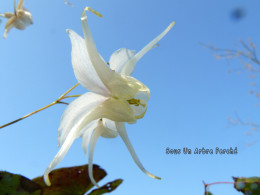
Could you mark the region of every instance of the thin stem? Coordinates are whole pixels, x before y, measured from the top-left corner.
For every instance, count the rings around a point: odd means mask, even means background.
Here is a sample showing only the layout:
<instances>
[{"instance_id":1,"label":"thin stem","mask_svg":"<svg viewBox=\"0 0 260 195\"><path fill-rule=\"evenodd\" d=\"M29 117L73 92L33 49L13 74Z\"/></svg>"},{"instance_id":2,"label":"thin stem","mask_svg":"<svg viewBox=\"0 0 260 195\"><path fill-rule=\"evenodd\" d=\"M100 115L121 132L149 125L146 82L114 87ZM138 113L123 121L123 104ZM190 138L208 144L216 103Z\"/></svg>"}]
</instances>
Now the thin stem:
<instances>
[{"instance_id":1,"label":"thin stem","mask_svg":"<svg viewBox=\"0 0 260 195\"><path fill-rule=\"evenodd\" d=\"M24 119L28 117L41 111L54 105L57 103L59 103L55 101L55 102L52 103L39 109L35 111L20 118L4 125L0 126L0 129L15 123Z\"/></svg>"},{"instance_id":2,"label":"thin stem","mask_svg":"<svg viewBox=\"0 0 260 195\"><path fill-rule=\"evenodd\" d=\"M80 97L82 95L68 95L70 96L66 96L61 99L64 99L74 97Z\"/></svg>"},{"instance_id":3,"label":"thin stem","mask_svg":"<svg viewBox=\"0 0 260 195\"><path fill-rule=\"evenodd\" d=\"M209 192L208 189L209 191L208 187L212 185L223 184L235 184L235 182L218 182L210 183L208 184L203 181L202 181L204 185L205 191L204 195L205 193L205 195L209 193L206 192Z\"/></svg>"},{"instance_id":4,"label":"thin stem","mask_svg":"<svg viewBox=\"0 0 260 195\"><path fill-rule=\"evenodd\" d=\"M234 184L234 182L213 182L215 183L203 184L207 186L219 184Z\"/></svg>"},{"instance_id":5,"label":"thin stem","mask_svg":"<svg viewBox=\"0 0 260 195\"><path fill-rule=\"evenodd\" d=\"M78 83L75 85L62 95L59 97L57 101L61 100L61 98L62 100L64 96L65 96L80 84Z\"/></svg>"},{"instance_id":6,"label":"thin stem","mask_svg":"<svg viewBox=\"0 0 260 195\"><path fill-rule=\"evenodd\" d=\"M0 130L1 129L15 123L35 114L56 104L59 103L64 104L68 104L64 102L61 102L61 100L66 98L73 97L78 97L78 95L74 96L73 95L71 96L65 96L80 84L78 83L75 85L63 94L55 101L39 109L24 116L11 122L4 125L0 126Z\"/></svg>"}]
</instances>

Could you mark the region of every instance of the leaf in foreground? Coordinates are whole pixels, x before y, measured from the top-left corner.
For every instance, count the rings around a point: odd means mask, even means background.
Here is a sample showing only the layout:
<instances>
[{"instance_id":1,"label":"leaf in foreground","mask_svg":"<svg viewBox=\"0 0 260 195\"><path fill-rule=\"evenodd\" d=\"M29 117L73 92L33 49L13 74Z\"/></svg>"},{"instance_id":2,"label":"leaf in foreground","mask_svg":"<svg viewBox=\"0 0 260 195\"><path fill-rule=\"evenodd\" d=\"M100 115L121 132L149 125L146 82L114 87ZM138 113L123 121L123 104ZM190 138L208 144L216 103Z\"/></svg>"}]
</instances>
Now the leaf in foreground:
<instances>
[{"instance_id":1,"label":"leaf in foreground","mask_svg":"<svg viewBox=\"0 0 260 195\"><path fill-rule=\"evenodd\" d=\"M40 185L23 176L6 172L4 171L0 171L0 194L3 194L8 195L6 194L13 195L17 194L22 195L39 195L42 193L42 189Z\"/></svg>"},{"instance_id":2,"label":"leaf in foreground","mask_svg":"<svg viewBox=\"0 0 260 195\"><path fill-rule=\"evenodd\" d=\"M206 190L205 195L213 195L211 192L207 191Z\"/></svg>"},{"instance_id":3,"label":"leaf in foreground","mask_svg":"<svg viewBox=\"0 0 260 195\"><path fill-rule=\"evenodd\" d=\"M106 193L108 193L116 189L123 181L124 180L118 179L117 180L110 182L99 188L94 190L87 195L100 195Z\"/></svg>"},{"instance_id":4,"label":"leaf in foreground","mask_svg":"<svg viewBox=\"0 0 260 195\"><path fill-rule=\"evenodd\" d=\"M53 171L49 174L52 185L49 187L45 184L42 176L37 178L33 179L33 181L38 183L42 186L44 190L43 195L72 195L70 194L77 195L82 195L84 194L93 187L93 185L88 175L88 165L84 165L82 166L73 167L67 168L63 168L57 169ZM104 178L107 175L105 171L95 164L93 167L94 177L97 182Z\"/></svg>"},{"instance_id":5,"label":"leaf in foreground","mask_svg":"<svg viewBox=\"0 0 260 195\"><path fill-rule=\"evenodd\" d=\"M0 171L0 195L72 195L83 195L93 187L93 185L88 175L88 165L81 166L56 169L50 173L50 177L52 184L50 187L45 184L42 176L31 180L23 176L9 173L4 171ZM113 181L106 184L100 188L92 191L89 195L98 195L110 192L114 190L122 183L122 179L120 179ZM101 169L98 165L94 165L93 168L94 173L94 177L97 182L104 178L108 174L106 174L105 170Z\"/></svg>"},{"instance_id":6,"label":"leaf in foreground","mask_svg":"<svg viewBox=\"0 0 260 195\"><path fill-rule=\"evenodd\" d=\"M234 186L234 188L243 193L246 195L250 194L251 195L259 195L260 193L260 178L258 177L253 177L247 178L243 177L237 178L233 177L234 181L235 181Z\"/></svg>"}]
</instances>

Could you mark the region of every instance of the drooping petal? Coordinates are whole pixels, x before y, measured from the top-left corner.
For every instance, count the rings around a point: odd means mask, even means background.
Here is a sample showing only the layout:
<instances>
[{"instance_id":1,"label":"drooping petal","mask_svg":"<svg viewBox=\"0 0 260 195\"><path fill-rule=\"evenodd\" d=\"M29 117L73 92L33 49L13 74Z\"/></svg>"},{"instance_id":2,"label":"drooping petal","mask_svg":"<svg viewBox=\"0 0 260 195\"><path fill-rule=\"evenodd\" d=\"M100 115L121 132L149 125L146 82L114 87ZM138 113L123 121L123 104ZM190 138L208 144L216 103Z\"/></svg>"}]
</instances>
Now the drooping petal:
<instances>
[{"instance_id":1,"label":"drooping petal","mask_svg":"<svg viewBox=\"0 0 260 195\"><path fill-rule=\"evenodd\" d=\"M100 124L100 119L96 120L92 122L83 129L81 133L83 134L79 136L83 137L82 138L82 147L86 155L88 149L91 137L93 131L98 125L103 125L104 132L103 132L101 136L107 138L113 138L117 136L118 135L118 131L117 133L115 122L108 119L103 118L102 120L103 124L102 123Z\"/></svg>"},{"instance_id":2,"label":"drooping petal","mask_svg":"<svg viewBox=\"0 0 260 195\"><path fill-rule=\"evenodd\" d=\"M79 83L89 90L100 94L108 96L110 93L103 83L100 79L98 75L89 58L88 52L85 43L84 39L72 30L67 30L67 32L70 38L72 46L72 52L71 54L74 73Z\"/></svg>"},{"instance_id":3,"label":"drooping petal","mask_svg":"<svg viewBox=\"0 0 260 195\"><path fill-rule=\"evenodd\" d=\"M46 185L50 186L51 184L48 174L51 172L54 167L58 165L58 164L64 157L66 153L67 153L73 142L77 137L77 132L75 127L74 130L70 131L69 135L68 136L63 144L61 148L47 168L44 173L44 180L46 184Z\"/></svg>"},{"instance_id":4,"label":"drooping petal","mask_svg":"<svg viewBox=\"0 0 260 195\"><path fill-rule=\"evenodd\" d=\"M135 152L133 147L128 137L125 127L124 123L116 123L117 125L118 132L121 137L123 140L125 144L133 159L137 165L144 173L150 177L157 179L161 179L161 178L154 175L145 170L145 169L141 163L136 153Z\"/></svg>"},{"instance_id":5,"label":"drooping petal","mask_svg":"<svg viewBox=\"0 0 260 195\"><path fill-rule=\"evenodd\" d=\"M75 126L78 130L78 136L82 134L82 131L91 121L102 118L106 118L113 121L122 122L135 122L136 120L134 113L128 102L112 98L107 98L103 96L89 92L81 96L72 102L65 111L62 117L58 135L58 141L61 146L68 136L70 132Z\"/></svg>"},{"instance_id":6,"label":"drooping petal","mask_svg":"<svg viewBox=\"0 0 260 195\"><path fill-rule=\"evenodd\" d=\"M11 19L10 17L6 23L5 27L4 36L2 37L6 38L8 33L9 33L10 30L14 27L14 23L16 19L16 16L15 15L11 17Z\"/></svg>"},{"instance_id":7,"label":"drooping petal","mask_svg":"<svg viewBox=\"0 0 260 195\"><path fill-rule=\"evenodd\" d=\"M85 127L91 122L95 120L103 117L103 107L99 105L99 106L96 107L87 112L83 117L80 117L80 119L76 120L69 132L61 148L52 161L46 170L44 174L44 180L45 182L48 186L51 185L48 175L51 171L63 158L69 149L73 142L79 135L83 128ZM107 111L104 111L105 114L104 115L105 116L107 115Z\"/></svg>"},{"instance_id":8,"label":"drooping petal","mask_svg":"<svg viewBox=\"0 0 260 195\"><path fill-rule=\"evenodd\" d=\"M72 102L69 105L64 112L62 116L60 126L58 132L58 145L62 145L73 126L93 109L104 102L104 101L108 98L101 95L95 93L89 92L82 95Z\"/></svg>"},{"instance_id":9,"label":"drooping petal","mask_svg":"<svg viewBox=\"0 0 260 195\"><path fill-rule=\"evenodd\" d=\"M101 121L99 121L99 124L97 128L95 129L91 138L89 149L88 167L88 171L91 182L97 187L99 188L99 187L95 180L93 176L93 155L96 143L96 142L98 139L103 133L105 131Z\"/></svg>"},{"instance_id":10,"label":"drooping petal","mask_svg":"<svg viewBox=\"0 0 260 195\"><path fill-rule=\"evenodd\" d=\"M124 99L126 100L131 98L135 96L139 89L139 85L136 83L129 83L127 79L124 75L121 75L110 69L101 57L98 52L89 29L87 21L87 17L84 13L81 19L81 22L85 39L86 46L89 56L89 58L96 72L103 83L110 92L112 96L114 96L120 99Z\"/></svg>"},{"instance_id":11,"label":"drooping petal","mask_svg":"<svg viewBox=\"0 0 260 195\"><path fill-rule=\"evenodd\" d=\"M172 22L162 33L149 43L140 51L130 60L124 65L124 67L121 72L123 74L128 74L133 72L135 65L141 58L141 57L155 46L169 31L174 25L174 22Z\"/></svg>"},{"instance_id":12,"label":"drooping petal","mask_svg":"<svg viewBox=\"0 0 260 195\"><path fill-rule=\"evenodd\" d=\"M122 48L114 52L110 58L109 62L110 66L111 69L116 71L117 72L121 74L123 68L127 61L128 61L134 56L136 52L134 50L130 50L125 48ZM127 75L130 75L130 72L126 72L123 74Z\"/></svg>"},{"instance_id":13,"label":"drooping petal","mask_svg":"<svg viewBox=\"0 0 260 195\"><path fill-rule=\"evenodd\" d=\"M87 154L88 147L90 142L91 136L93 132L93 130L97 127L98 123L98 120L100 119L93 121L92 123L83 129L84 133L83 131L82 138L82 147L84 151L85 154Z\"/></svg>"},{"instance_id":14,"label":"drooping petal","mask_svg":"<svg viewBox=\"0 0 260 195\"><path fill-rule=\"evenodd\" d=\"M107 118L114 121L125 122L132 122L137 120L133 114L133 111L127 102L120 100L112 98L107 98L97 94L91 93L87 93L81 96L71 103L64 113L64 115L62 118L59 142L63 144L60 150L48 167L45 172L44 177L46 184L50 186L50 182L48 176L49 172L61 161L67 152L69 148L73 142L80 134L85 127L91 122L97 119ZM90 100L93 106L91 108L90 103L82 105L79 103L83 103L83 101L87 101L87 97L92 97ZM105 127L102 122L102 129L107 131L111 131ZM93 100L93 96L100 97ZM97 99L99 101L94 101Z\"/></svg>"}]
</instances>

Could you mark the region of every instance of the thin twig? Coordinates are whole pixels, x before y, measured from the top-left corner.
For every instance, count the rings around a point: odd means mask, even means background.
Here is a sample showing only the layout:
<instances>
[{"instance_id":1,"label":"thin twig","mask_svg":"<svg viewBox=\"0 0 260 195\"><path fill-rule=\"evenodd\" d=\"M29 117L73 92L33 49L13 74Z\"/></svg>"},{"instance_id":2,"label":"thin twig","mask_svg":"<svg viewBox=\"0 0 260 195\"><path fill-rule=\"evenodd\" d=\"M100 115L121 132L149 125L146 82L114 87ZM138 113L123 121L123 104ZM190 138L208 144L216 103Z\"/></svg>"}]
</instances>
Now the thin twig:
<instances>
[{"instance_id":1,"label":"thin twig","mask_svg":"<svg viewBox=\"0 0 260 195\"><path fill-rule=\"evenodd\" d=\"M39 112L52 106L59 103L63 104L67 104L69 103L61 102L62 98L63 99L71 97L78 97L78 95L74 96L73 95L71 96L65 96L70 92L76 87L80 84L78 83L75 85L63 94L55 101L39 109L24 116L11 122L4 125L0 126L0 130L1 129L8 126L20 121Z\"/></svg>"},{"instance_id":2,"label":"thin twig","mask_svg":"<svg viewBox=\"0 0 260 195\"><path fill-rule=\"evenodd\" d=\"M213 182L215 183L203 184L207 186L208 186L220 184L234 184L234 182Z\"/></svg>"},{"instance_id":3,"label":"thin twig","mask_svg":"<svg viewBox=\"0 0 260 195\"><path fill-rule=\"evenodd\" d=\"M205 193L204 194L206 195L207 193L208 191L209 193L208 188L208 187L212 185L223 184L235 184L235 182L218 182L210 183L208 184L203 181L202 182L204 185Z\"/></svg>"},{"instance_id":4,"label":"thin twig","mask_svg":"<svg viewBox=\"0 0 260 195\"><path fill-rule=\"evenodd\" d=\"M71 95L63 97L63 99L74 97L80 97L82 95Z\"/></svg>"}]
</instances>

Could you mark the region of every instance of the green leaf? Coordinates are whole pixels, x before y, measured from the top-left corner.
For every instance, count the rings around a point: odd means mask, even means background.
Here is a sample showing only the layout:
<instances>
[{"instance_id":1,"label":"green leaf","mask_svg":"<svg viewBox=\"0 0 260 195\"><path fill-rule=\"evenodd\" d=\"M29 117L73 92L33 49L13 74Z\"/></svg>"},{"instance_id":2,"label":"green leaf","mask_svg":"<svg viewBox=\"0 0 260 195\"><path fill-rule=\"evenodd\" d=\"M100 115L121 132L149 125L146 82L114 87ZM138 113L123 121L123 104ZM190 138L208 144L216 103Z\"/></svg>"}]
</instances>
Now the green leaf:
<instances>
[{"instance_id":1,"label":"green leaf","mask_svg":"<svg viewBox=\"0 0 260 195\"><path fill-rule=\"evenodd\" d=\"M100 195L106 193L108 193L116 189L123 181L122 179L117 179L117 180L110 182L99 188L94 190L87 195Z\"/></svg>"},{"instance_id":2,"label":"green leaf","mask_svg":"<svg viewBox=\"0 0 260 195\"><path fill-rule=\"evenodd\" d=\"M252 195L259 195L260 193L260 178L258 177L253 177L247 178L243 177L237 178L233 177L234 181L235 181L234 185L235 189L236 189L241 192L247 195L249 194Z\"/></svg>"},{"instance_id":3,"label":"green leaf","mask_svg":"<svg viewBox=\"0 0 260 195\"><path fill-rule=\"evenodd\" d=\"M42 193L42 189L40 185L34 182L23 176L6 172L4 171L0 171L0 194L9 195L39 195Z\"/></svg>"},{"instance_id":4,"label":"green leaf","mask_svg":"<svg viewBox=\"0 0 260 195\"><path fill-rule=\"evenodd\" d=\"M207 191L206 190L205 195L213 195L211 192Z\"/></svg>"},{"instance_id":5,"label":"green leaf","mask_svg":"<svg viewBox=\"0 0 260 195\"><path fill-rule=\"evenodd\" d=\"M72 195L70 194L77 195L82 195L84 194L93 187L93 184L92 184L88 175L88 165L85 165L81 166L57 169L52 171L49 175L51 183L51 186L49 187L45 184L42 176L36 178L32 181L36 182L42 186L43 190L43 195ZM93 173L95 181L97 182L104 178L106 176L106 172L97 165L93 165Z\"/></svg>"}]
</instances>

